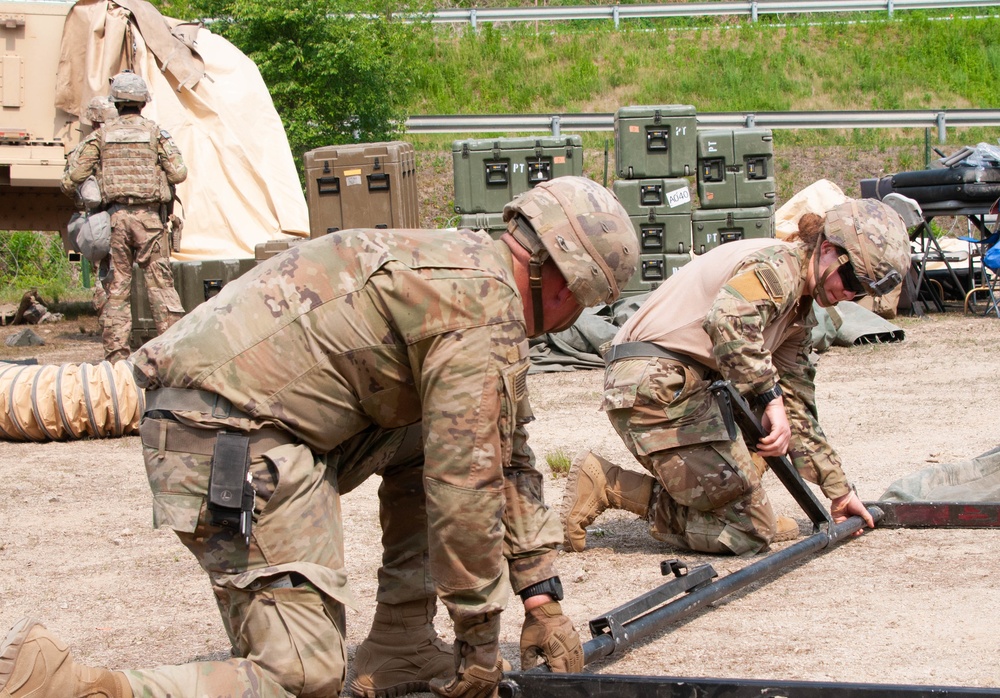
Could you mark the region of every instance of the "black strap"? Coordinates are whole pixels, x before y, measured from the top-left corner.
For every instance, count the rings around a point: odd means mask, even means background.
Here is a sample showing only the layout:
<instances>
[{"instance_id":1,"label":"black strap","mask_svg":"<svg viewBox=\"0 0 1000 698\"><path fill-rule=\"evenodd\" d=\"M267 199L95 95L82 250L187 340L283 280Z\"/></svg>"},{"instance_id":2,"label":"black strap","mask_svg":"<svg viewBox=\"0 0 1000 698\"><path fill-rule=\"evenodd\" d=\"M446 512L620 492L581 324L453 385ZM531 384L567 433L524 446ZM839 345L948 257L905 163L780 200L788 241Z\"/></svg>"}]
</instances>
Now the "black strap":
<instances>
[{"instance_id":1,"label":"black strap","mask_svg":"<svg viewBox=\"0 0 1000 698\"><path fill-rule=\"evenodd\" d=\"M227 398L208 391L193 389L184 389L168 387L162 387L158 389L145 391L145 412L156 410L169 412L180 411L202 412L214 418L221 419L232 417L252 420L251 416L235 407Z\"/></svg>"},{"instance_id":2,"label":"black strap","mask_svg":"<svg viewBox=\"0 0 1000 698\"><path fill-rule=\"evenodd\" d=\"M635 342L628 342L616 345L612 345L604 355L604 360L607 365L619 360L640 357L649 358L653 357L670 359L686 365L693 365L697 363L693 358L664 348L652 342L639 341Z\"/></svg>"}]
</instances>

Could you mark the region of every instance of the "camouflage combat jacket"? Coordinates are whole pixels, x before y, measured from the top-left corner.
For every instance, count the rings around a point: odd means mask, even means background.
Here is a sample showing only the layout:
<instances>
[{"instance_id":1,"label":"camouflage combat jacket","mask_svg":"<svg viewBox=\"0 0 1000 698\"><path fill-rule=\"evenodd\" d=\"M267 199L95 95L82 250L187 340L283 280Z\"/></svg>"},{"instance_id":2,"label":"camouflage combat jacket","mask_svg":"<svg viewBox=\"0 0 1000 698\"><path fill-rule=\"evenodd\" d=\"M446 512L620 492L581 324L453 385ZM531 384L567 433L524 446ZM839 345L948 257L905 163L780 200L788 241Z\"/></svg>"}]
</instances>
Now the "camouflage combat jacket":
<instances>
[{"instance_id":1,"label":"camouflage combat jacket","mask_svg":"<svg viewBox=\"0 0 1000 698\"><path fill-rule=\"evenodd\" d=\"M391 430L421 421L425 456L424 472L432 573L443 600L486 609L506 598L506 557L514 591L555 575L553 563L562 536L557 517L541 501L541 486L523 425L531 419L525 383L529 363L522 304L507 263L487 234L471 231L347 230L298 245L224 286L221 292L132 355L136 371L149 385L204 389L223 396L262 424L273 424L295 435L318 453L327 453L350 437L373 425Z\"/></svg>"},{"instance_id":2,"label":"camouflage combat jacket","mask_svg":"<svg viewBox=\"0 0 1000 698\"><path fill-rule=\"evenodd\" d=\"M83 208L83 204L78 200L78 183L72 181L71 177L71 173L78 165L78 156L88 144L96 140L98 132L94 131L87 135L67 156L67 160L60 183L61 191L68 196L75 199L78 208ZM95 167L94 172L100 184L101 178L100 166L98 162Z\"/></svg>"},{"instance_id":3,"label":"camouflage combat jacket","mask_svg":"<svg viewBox=\"0 0 1000 698\"><path fill-rule=\"evenodd\" d=\"M136 204L157 204L171 199L169 186L186 180L187 169L179 150L168 133L153 122L137 114L125 114L105 123L95 134L81 143L67 171L69 181L77 185L93 174L101 175L101 189L109 203Z\"/></svg>"},{"instance_id":4,"label":"camouflage combat jacket","mask_svg":"<svg viewBox=\"0 0 1000 698\"><path fill-rule=\"evenodd\" d=\"M771 239L751 239L722 244L688 263L657 289L615 336L614 344L632 341L649 341L686 356L731 380L743 393L759 394L780 383L793 433L788 455L805 479L819 484L826 497L834 498L850 491L840 460L820 427L815 402L815 369L809 360L811 349L811 330L816 324L810 296L801 297L806 283L808 251L804 246Z\"/></svg>"}]
</instances>

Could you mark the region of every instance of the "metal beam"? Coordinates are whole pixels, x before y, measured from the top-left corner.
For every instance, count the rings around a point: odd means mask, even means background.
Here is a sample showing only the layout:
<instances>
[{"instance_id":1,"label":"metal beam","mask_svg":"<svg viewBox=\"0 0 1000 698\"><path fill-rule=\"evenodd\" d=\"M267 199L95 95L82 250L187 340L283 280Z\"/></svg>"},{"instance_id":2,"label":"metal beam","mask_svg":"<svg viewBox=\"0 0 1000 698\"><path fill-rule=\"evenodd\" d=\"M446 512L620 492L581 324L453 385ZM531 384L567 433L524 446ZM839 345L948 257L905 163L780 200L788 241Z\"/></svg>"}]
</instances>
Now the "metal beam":
<instances>
[{"instance_id":1,"label":"metal beam","mask_svg":"<svg viewBox=\"0 0 1000 698\"><path fill-rule=\"evenodd\" d=\"M938 686L735 679L612 675L535 673L531 672L509 672L501 684L499 694L503 698L583 698L588 697L611 698L760 698L765 696L791 698L982 698L1000 696L1000 689Z\"/></svg>"},{"instance_id":2,"label":"metal beam","mask_svg":"<svg viewBox=\"0 0 1000 698\"><path fill-rule=\"evenodd\" d=\"M585 664L606 657L651 637L660 634L670 625L717 600L764 578L788 571L794 563L812 554L850 537L865 525L860 517L852 516L845 521L832 525L828 529L812 535L718 580L700 586L683 596L623 625L628 637L627 643L622 643L608 631L583 644ZM877 523L883 514L877 507L870 507L869 511Z\"/></svg>"},{"instance_id":3,"label":"metal beam","mask_svg":"<svg viewBox=\"0 0 1000 698\"><path fill-rule=\"evenodd\" d=\"M394 13L393 18L405 21L428 21L432 23L466 23L474 28L481 22L504 23L547 21L612 20L616 27L621 19L654 19L717 16L745 16L754 22L762 15L832 13L884 12L891 18L897 10L935 9L939 10L994 7L999 3L989 0L745 0L736 2L707 2L541 7L446 9L420 14Z\"/></svg>"},{"instance_id":4,"label":"metal beam","mask_svg":"<svg viewBox=\"0 0 1000 698\"><path fill-rule=\"evenodd\" d=\"M741 128L751 126L776 130L785 129L932 128L937 129L941 138L946 127L1000 127L1000 109L969 109L965 110L946 110L850 111L698 113L696 117L698 128ZM562 113L527 115L411 115L403 126L408 133L507 133L552 132L555 124L564 132L614 131L614 113Z\"/></svg>"}]
</instances>

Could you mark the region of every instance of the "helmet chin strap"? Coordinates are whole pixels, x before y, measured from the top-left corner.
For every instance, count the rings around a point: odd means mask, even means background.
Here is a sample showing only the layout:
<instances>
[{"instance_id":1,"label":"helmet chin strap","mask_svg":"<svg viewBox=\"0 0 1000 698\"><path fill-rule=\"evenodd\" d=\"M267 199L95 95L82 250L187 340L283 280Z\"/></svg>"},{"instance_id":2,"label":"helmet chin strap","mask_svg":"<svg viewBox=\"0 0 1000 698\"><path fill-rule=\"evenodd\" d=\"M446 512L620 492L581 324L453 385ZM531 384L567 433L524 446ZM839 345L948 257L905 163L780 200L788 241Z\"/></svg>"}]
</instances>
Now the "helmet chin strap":
<instances>
[{"instance_id":1,"label":"helmet chin strap","mask_svg":"<svg viewBox=\"0 0 1000 698\"><path fill-rule=\"evenodd\" d=\"M813 256L813 276L815 283L812 293L812 297L820 303L821 307L831 307L833 303L827 294L825 285L830 276L838 271L841 266L849 262L849 256L845 253L839 255L834 263L830 264L820 277L820 262L822 247L822 241Z\"/></svg>"},{"instance_id":2,"label":"helmet chin strap","mask_svg":"<svg viewBox=\"0 0 1000 698\"><path fill-rule=\"evenodd\" d=\"M544 318L542 292L542 268L544 264L544 260L540 260L538 254L532 254L529 260L529 287L532 299L533 315L533 334L537 335L543 333L544 323Z\"/></svg>"},{"instance_id":3,"label":"helmet chin strap","mask_svg":"<svg viewBox=\"0 0 1000 698\"><path fill-rule=\"evenodd\" d=\"M544 326L544 318L542 292L542 268L548 257L548 253L540 243L537 236L527 223L519 215L512 218L508 223L507 232L523 247L530 252L528 267L529 291L531 295L534 326L532 331L536 334L542 333Z\"/></svg>"}]
</instances>

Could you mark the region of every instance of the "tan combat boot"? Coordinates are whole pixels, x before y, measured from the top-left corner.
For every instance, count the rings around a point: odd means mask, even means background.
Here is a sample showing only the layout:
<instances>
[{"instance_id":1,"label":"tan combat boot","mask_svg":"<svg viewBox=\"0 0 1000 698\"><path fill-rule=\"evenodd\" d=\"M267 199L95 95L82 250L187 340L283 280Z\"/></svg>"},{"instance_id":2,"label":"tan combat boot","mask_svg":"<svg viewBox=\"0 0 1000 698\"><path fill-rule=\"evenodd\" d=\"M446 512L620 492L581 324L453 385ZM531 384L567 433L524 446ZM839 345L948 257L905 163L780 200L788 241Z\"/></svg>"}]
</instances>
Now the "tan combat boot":
<instances>
[{"instance_id":1,"label":"tan combat boot","mask_svg":"<svg viewBox=\"0 0 1000 698\"><path fill-rule=\"evenodd\" d=\"M42 624L31 618L24 618L13 627L0 647L0 698L132 698L132 690L123 673L76 664L70 656L68 646L53 636Z\"/></svg>"},{"instance_id":2,"label":"tan combat boot","mask_svg":"<svg viewBox=\"0 0 1000 698\"><path fill-rule=\"evenodd\" d=\"M378 603L369 635L358 648L353 665L353 678L349 685L351 693L359 698L392 698L413 692L428 692L430 681L438 677L446 682L455 676L455 660L452 648L439 639L433 625L433 619L436 612L436 600L432 598L398 604Z\"/></svg>"},{"instance_id":3,"label":"tan combat boot","mask_svg":"<svg viewBox=\"0 0 1000 698\"><path fill-rule=\"evenodd\" d=\"M586 548L586 528L607 508L624 509L643 517L647 517L655 479L648 475L624 469L587 450L578 454L572 463L561 508L564 527L564 546L569 550L580 552Z\"/></svg>"},{"instance_id":4,"label":"tan combat boot","mask_svg":"<svg viewBox=\"0 0 1000 698\"><path fill-rule=\"evenodd\" d=\"M776 521L775 534L771 541L772 543L777 542L783 542L796 540L800 535L798 523L794 519L784 516L779 516Z\"/></svg>"}]
</instances>

